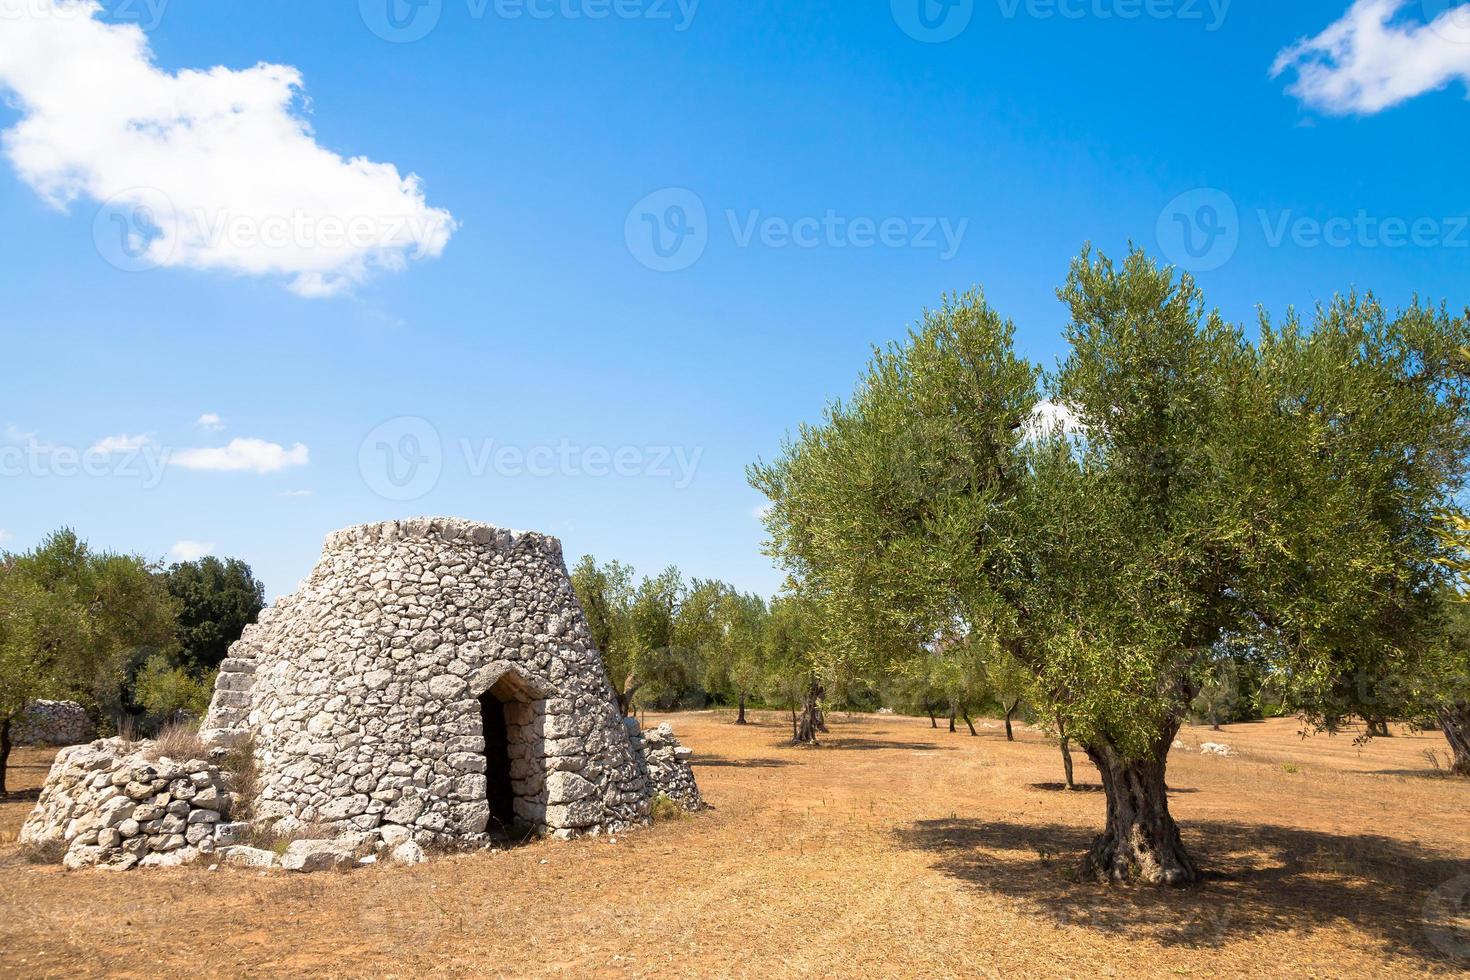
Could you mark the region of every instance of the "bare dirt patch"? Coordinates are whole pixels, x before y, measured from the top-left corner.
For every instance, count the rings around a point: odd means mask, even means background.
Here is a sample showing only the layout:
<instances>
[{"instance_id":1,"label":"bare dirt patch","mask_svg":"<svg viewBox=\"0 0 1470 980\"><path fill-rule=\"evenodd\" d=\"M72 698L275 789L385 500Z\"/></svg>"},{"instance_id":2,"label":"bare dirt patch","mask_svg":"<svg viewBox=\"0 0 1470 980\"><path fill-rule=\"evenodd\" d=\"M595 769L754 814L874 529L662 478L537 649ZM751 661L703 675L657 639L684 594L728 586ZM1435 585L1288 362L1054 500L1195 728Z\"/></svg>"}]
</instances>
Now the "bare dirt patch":
<instances>
[{"instance_id":1,"label":"bare dirt patch","mask_svg":"<svg viewBox=\"0 0 1470 980\"><path fill-rule=\"evenodd\" d=\"M980 737L931 729L927 719L834 716L828 748L788 748L789 721L773 714L741 728L722 712L661 716L692 749L704 794L718 809L615 838L537 844L503 853L450 856L413 868L380 867L316 876L195 868L123 873L79 872L25 862L14 842L52 753L20 749L12 761L12 795L0 804L0 975L305 974L340 976L502 975L507 976L915 976L1196 975L1379 976L1461 972L1470 965L1470 926L1435 889L1470 871L1470 783L1432 777L1423 750L1441 748L1439 736L1405 734L1358 749L1350 734L1301 740L1290 720L1185 731L1186 745L1218 740L1239 751L1232 759L1176 751L1170 769L1174 808L1193 852L1212 873L1205 885L1182 893L1088 885L1074 876L1078 857L1102 822L1102 793L1061 791L1057 749L1035 732L1008 744L999 728L982 727ZM1097 784L1097 773L1079 755L1078 782ZM1427 900L1439 919L1425 923Z\"/></svg>"}]
</instances>

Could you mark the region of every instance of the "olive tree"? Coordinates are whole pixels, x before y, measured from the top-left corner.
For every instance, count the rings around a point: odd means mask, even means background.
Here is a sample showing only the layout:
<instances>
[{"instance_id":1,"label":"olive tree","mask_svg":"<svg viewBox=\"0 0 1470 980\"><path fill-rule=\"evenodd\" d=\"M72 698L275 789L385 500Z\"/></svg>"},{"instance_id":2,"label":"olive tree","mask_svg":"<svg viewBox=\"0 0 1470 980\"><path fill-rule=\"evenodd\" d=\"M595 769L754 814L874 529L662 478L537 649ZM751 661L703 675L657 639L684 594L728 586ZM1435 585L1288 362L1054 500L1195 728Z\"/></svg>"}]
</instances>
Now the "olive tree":
<instances>
[{"instance_id":1,"label":"olive tree","mask_svg":"<svg viewBox=\"0 0 1470 980\"><path fill-rule=\"evenodd\" d=\"M1465 344L1465 321L1417 307L1392 318L1370 300L1344 299L1319 312L1315 325L1263 323L1258 344L1206 307L1196 285L1134 251L1121 267L1084 251L1058 294L1069 311L1067 356L1044 384L1048 397L1075 419L1074 431L1034 431L1042 374L1013 351L1014 328L974 293L946 301L900 343L878 352L850 401L831 405L822 424L802 427L775 463L752 466L751 481L770 497L769 546L820 606L824 648L854 657L893 657L952 631L1003 650L1033 675L1032 695L1099 770L1107 798L1106 826L1084 860L1096 878L1185 885L1199 876L1169 810L1165 768L1170 747L1196 695L1203 666L1226 650L1249 648L1284 674L1307 713L1325 724L1344 709L1330 694L1343 672L1385 670L1422 631L1395 628L1439 582L1435 528L1463 478L1467 453L1462 378L1449 354Z\"/></svg>"},{"instance_id":2,"label":"olive tree","mask_svg":"<svg viewBox=\"0 0 1470 980\"><path fill-rule=\"evenodd\" d=\"M0 792L4 792L12 722L32 699L77 697L94 705L116 701L126 662L154 653L171 654L175 651L178 606L155 567L139 557L95 552L73 532L65 528L49 536L34 550L0 559Z\"/></svg>"}]
</instances>

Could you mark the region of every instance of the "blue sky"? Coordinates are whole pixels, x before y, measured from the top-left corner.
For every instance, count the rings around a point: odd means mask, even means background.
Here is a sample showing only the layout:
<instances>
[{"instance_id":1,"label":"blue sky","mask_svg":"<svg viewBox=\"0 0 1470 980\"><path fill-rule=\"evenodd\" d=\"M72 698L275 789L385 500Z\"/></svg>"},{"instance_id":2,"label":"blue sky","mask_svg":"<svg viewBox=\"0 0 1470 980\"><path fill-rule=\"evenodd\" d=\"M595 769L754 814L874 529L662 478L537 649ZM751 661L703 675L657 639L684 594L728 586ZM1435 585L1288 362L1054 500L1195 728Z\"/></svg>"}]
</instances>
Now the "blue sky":
<instances>
[{"instance_id":1,"label":"blue sky","mask_svg":"<svg viewBox=\"0 0 1470 980\"><path fill-rule=\"evenodd\" d=\"M0 106L4 377L0 393L0 546L19 550L66 523L98 545L160 558L206 551L247 559L276 596L307 573L327 532L348 524L418 514L449 514L559 534L571 560L586 551L652 572L667 564L770 594L777 586L743 468L852 385L872 345L895 338L943 293L978 285L1016 323L1023 353L1050 365L1059 353L1063 311L1052 293L1084 241L1116 254L1132 241L1198 271L1210 299L1237 321L1369 287L1395 305L1418 295L1467 304L1470 8L1439 0L1311 0L1287 4L1210 0L700 0L433 0L419 9L391 1L110 0L58 26L32 27L74 0L0 0ZM310 219L388 217L369 244L344 250L298 230L279 248L245 237L288 209ZM186 216L209 211L244 223L207 241Z\"/></svg>"}]
</instances>

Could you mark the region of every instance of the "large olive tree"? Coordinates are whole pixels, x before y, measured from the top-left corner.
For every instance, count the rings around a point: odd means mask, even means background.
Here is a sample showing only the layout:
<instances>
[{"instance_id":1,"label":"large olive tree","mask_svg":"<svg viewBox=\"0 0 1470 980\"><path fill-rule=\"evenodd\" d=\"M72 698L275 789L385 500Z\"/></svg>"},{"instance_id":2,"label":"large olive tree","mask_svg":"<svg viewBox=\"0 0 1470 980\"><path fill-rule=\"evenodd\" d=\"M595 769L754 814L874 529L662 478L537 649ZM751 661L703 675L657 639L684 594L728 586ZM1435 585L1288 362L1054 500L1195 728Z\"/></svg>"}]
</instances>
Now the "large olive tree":
<instances>
[{"instance_id":1,"label":"large olive tree","mask_svg":"<svg viewBox=\"0 0 1470 980\"><path fill-rule=\"evenodd\" d=\"M1458 487L1467 463L1463 382L1449 353L1465 342L1466 322L1417 307L1393 319L1371 302L1344 300L1321 312L1314 327L1262 325L1259 343L1205 308L1198 287L1136 252L1120 267L1084 252L1059 295L1069 310L1068 355L1050 378L1014 354L1012 328L975 293L944 303L900 344L878 352L850 402L833 404L821 425L803 427L774 464L752 466L752 482L769 495L771 548L822 607L823 648L861 656L899 656L953 630L1008 654L1034 674L1033 694L1098 767L1106 792L1107 822L1085 862L1099 879L1184 884L1199 876L1167 806L1167 755L1206 671L1233 650L1268 659L1313 716L1326 723L1344 710L1331 693L1345 672L1382 672L1418 635L1419 598L1438 586L1434 528ZM1053 407L1063 406L1076 425L1038 432L1034 423L1043 382Z\"/></svg>"}]
</instances>

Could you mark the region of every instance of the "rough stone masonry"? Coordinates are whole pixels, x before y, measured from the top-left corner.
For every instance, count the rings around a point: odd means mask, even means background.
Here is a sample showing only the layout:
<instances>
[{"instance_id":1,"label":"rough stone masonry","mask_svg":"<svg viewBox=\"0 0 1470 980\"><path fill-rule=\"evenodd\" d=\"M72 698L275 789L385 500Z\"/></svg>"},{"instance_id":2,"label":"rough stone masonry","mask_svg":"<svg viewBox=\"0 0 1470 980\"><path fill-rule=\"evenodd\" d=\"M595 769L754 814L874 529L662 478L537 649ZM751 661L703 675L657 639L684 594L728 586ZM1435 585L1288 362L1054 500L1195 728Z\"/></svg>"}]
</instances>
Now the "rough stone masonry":
<instances>
[{"instance_id":1,"label":"rough stone masonry","mask_svg":"<svg viewBox=\"0 0 1470 980\"><path fill-rule=\"evenodd\" d=\"M323 824L339 831L381 831L385 838L475 837L512 824L564 837L647 822L654 791L638 737L625 726L555 538L454 519L422 518L353 527L328 536L320 561L300 589L263 613L234 646L222 665L202 737L222 744L250 738L259 776L254 816L283 830Z\"/></svg>"}]
</instances>

